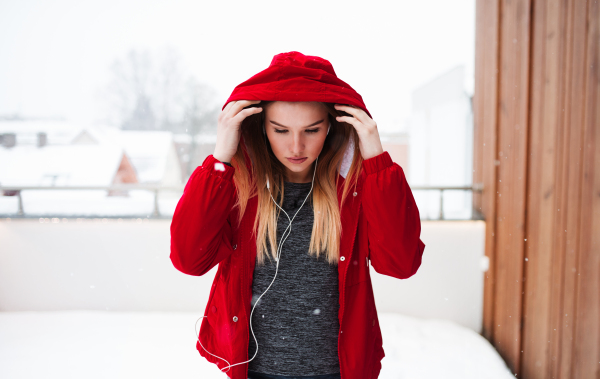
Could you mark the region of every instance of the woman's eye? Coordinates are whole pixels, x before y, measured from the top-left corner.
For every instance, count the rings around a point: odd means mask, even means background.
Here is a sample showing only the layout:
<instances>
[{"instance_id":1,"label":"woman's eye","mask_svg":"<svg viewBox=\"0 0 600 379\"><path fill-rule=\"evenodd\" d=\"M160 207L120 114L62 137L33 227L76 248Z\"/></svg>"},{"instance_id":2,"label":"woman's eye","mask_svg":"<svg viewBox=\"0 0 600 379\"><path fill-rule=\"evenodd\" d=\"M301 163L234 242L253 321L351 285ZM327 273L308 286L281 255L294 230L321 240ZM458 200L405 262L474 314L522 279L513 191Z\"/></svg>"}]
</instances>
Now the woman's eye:
<instances>
[{"instance_id":1,"label":"woman's eye","mask_svg":"<svg viewBox=\"0 0 600 379\"><path fill-rule=\"evenodd\" d=\"M319 130L319 128L316 129L306 130L306 132L311 133L317 133ZM283 130L275 129L275 132L278 133L287 133L287 130Z\"/></svg>"}]
</instances>

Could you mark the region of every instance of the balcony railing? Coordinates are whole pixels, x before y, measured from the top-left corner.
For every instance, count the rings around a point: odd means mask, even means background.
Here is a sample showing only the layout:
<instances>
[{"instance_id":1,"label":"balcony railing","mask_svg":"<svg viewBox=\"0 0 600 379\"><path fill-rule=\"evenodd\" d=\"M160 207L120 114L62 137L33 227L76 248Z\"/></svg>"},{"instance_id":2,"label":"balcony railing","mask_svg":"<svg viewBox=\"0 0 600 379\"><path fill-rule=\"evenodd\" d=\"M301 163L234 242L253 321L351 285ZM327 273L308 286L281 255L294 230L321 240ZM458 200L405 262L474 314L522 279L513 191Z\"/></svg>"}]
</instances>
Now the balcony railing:
<instances>
[{"instance_id":1,"label":"balcony railing","mask_svg":"<svg viewBox=\"0 0 600 379\"><path fill-rule=\"evenodd\" d=\"M100 190L115 193L126 193L132 190L140 190L152 192L154 195L153 211L149 217L156 218L166 218L160 212L158 200L158 196L160 192L171 191L183 193L184 185L176 186L149 185L137 184L119 184L121 185L103 186L14 186L6 187L0 186L0 194L18 197L18 210L16 214L0 214L0 217L29 218L36 218L41 215L30 215L26 214L23 204L22 192L30 190L56 191L57 190L80 191ZM139 218L138 215L120 215L114 217L125 218ZM101 215L103 216L82 216L84 217L95 218L100 217L105 218L109 218L113 216ZM44 214L43 217L53 217L57 215L48 215Z\"/></svg>"},{"instance_id":2,"label":"balcony railing","mask_svg":"<svg viewBox=\"0 0 600 379\"><path fill-rule=\"evenodd\" d=\"M445 220L444 213L444 203L443 199L444 195L444 191L455 190L469 191L473 193L482 193L484 188L483 183L475 183L471 186L411 186L411 191L439 191L439 220ZM480 212L473 207L471 219L474 220L483 220L484 218L481 212Z\"/></svg>"},{"instance_id":3,"label":"balcony railing","mask_svg":"<svg viewBox=\"0 0 600 379\"><path fill-rule=\"evenodd\" d=\"M52 215L26 214L23 203L22 192L31 190L40 191L54 191L59 190L80 191L101 190L110 193L117 193L126 194L130 191L135 190L140 190L152 192L154 201L152 214L145 216L148 218L168 218L172 217L161 214L158 201L160 192L183 192L184 185L176 186L146 185L140 184L120 184L122 185L104 186L8 186L6 187L0 186L0 195L9 196L16 196L18 199L18 209L16 213L0 213L0 218L13 218L64 217L67 215L61 214ZM482 193L483 189L483 183L476 183L471 186L411 186L411 191L439 191L440 207L439 216L439 220L445 220L444 214L443 199L444 191L457 190ZM139 215L78 215L77 218L139 218ZM474 208L471 219L476 220L480 220L484 218Z\"/></svg>"}]
</instances>

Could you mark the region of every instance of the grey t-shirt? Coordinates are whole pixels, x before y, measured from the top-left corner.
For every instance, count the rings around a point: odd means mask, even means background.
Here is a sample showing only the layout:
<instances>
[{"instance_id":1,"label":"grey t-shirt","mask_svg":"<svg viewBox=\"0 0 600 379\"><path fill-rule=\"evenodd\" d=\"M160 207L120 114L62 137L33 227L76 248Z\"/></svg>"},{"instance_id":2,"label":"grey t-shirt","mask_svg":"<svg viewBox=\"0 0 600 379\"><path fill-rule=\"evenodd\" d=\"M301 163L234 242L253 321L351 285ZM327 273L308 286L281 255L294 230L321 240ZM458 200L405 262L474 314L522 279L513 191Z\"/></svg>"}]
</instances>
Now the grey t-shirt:
<instances>
[{"instance_id":1,"label":"grey t-shirt","mask_svg":"<svg viewBox=\"0 0 600 379\"><path fill-rule=\"evenodd\" d=\"M338 338L339 324L338 317L339 303L338 280L338 266L327 263L324 250L318 259L308 253L314 218L312 204L312 195L301 205L311 189L311 183L299 183L285 182L283 207L291 220L302 205L302 207L292 222L291 233L283 243L277 275L274 282L257 304L252 315L248 359L252 358L256 351L256 344L252 335L252 329L258 342L258 352L255 358L249 362L249 371L274 375L297 376L307 376L340 373L338 354ZM252 288L253 293L252 306L273 281L276 269L275 259L266 259L263 265L255 264ZM280 211L277 227L277 241L280 242L289 221L285 214Z\"/></svg>"}]
</instances>

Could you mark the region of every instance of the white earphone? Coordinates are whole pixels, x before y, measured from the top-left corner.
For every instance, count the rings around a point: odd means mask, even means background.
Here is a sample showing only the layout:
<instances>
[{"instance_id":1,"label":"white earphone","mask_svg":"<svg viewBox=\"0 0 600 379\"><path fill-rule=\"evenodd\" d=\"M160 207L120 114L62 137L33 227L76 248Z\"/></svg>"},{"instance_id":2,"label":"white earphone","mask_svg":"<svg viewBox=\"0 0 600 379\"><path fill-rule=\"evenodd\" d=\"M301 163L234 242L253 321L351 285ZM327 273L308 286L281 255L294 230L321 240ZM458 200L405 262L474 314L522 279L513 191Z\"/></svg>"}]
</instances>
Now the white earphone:
<instances>
[{"instance_id":1,"label":"white earphone","mask_svg":"<svg viewBox=\"0 0 600 379\"><path fill-rule=\"evenodd\" d=\"M289 215L277 203L271 194L270 189L270 185L268 177L266 179L266 186L269 192L269 194L274 203L284 212L289 221L289 224L284 231L279 245L277 250L276 265L276 273L271 283L256 301L252 309L249 322L252 334L256 344L256 351L253 357L246 361L234 364L230 364L227 360L211 353L206 350L200 341L197 329L197 323L199 319L207 316L203 316L198 319L195 324L195 330L198 341L203 349L209 354L220 359L225 361L229 365L225 367L228 371L231 367L249 362L255 358L258 351L258 342L252 328L252 316L256 306L264 294L269 290L277 275L282 246L291 233L291 228L292 222L312 192L318 159L318 156L315 162L315 168L313 172L313 177L310 191L302 204L292 219L290 221ZM328 134L332 123L330 121L327 133ZM263 133L266 133L263 126ZM290 232L286 235L289 228ZM226 372L222 368L221 371Z\"/></svg>"}]
</instances>

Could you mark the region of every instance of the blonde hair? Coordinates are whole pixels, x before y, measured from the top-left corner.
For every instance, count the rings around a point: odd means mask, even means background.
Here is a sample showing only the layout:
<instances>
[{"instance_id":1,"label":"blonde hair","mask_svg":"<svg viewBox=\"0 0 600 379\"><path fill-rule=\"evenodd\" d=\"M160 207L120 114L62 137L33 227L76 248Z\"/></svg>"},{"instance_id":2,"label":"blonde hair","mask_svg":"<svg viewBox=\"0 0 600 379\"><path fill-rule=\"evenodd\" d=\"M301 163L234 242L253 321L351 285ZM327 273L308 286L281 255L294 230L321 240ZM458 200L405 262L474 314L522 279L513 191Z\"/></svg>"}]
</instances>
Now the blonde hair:
<instances>
[{"instance_id":1,"label":"blonde hair","mask_svg":"<svg viewBox=\"0 0 600 379\"><path fill-rule=\"evenodd\" d=\"M256 236L257 256L257 263L262 264L269 255L266 241L269 241L271 257L276 258L278 244L276 232L277 220L281 211L273 202L265 184L268 176L272 195L275 200L281 191L279 206L283 204L285 172L284 165L277 159L263 135L263 127L265 119L265 108L270 102L263 101L259 104L264 111L248 117L242 122L242 137L246 146L240 143L231 163L235 167L234 180L237 191L237 200L234 207L239 207L238 225L240 224L250 198L258 195L258 205L252 233ZM327 109L331 127L319 157L311 196L313 205L314 221L308 253L319 258L323 250L329 264L337 264L339 256L340 242L342 232L341 217L341 210L338 205L337 187L342 160L351 138L358 142L358 136L353 126L335 119L342 114L334 108L333 103L322 103ZM357 143L354 143L354 152L352 161L343 186L341 203L342 207L347 196L356 187L363 160ZM251 160L248 164L252 172L248 171L244 147Z\"/></svg>"}]
</instances>

